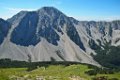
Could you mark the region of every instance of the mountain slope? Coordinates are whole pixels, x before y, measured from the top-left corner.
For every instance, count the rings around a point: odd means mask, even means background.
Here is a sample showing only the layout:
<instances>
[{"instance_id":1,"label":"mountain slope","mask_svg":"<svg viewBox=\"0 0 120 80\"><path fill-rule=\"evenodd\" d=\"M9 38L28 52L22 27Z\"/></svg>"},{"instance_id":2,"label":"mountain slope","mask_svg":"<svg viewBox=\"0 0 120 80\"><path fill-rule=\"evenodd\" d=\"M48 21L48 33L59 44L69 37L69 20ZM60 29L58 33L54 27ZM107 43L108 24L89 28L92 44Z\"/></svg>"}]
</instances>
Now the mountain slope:
<instances>
[{"instance_id":1,"label":"mountain slope","mask_svg":"<svg viewBox=\"0 0 120 80\"><path fill-rule=\"evenodd\" d=\"M2 19L0 19L0 44L3 44L1 43L5 40L4 39L7 35L10 28L10 24Z\"/></svg>"},{"instance_id":2,"label":"mountain slope","mask_svg":"<svg viewBox=\"0 0 120 80\"><path fill-rule=\"evenodd\" d=\"M120 21L106 22L99 22L89 21L91 22L83 21L78 21L73 18L67 16L55 8L51 7L44 7L36 11L30 11L32 12L26 11L22 11L11 18L7 20L11 25L11 27L6 38L4 40L0 46L0 58L8 58L18 60L23 60L27 61L28 59L28 55L31 55L32 59L32 61L48 61L52 60L61 61L73 61L98 65L100 65L95 61L94 61L90 54L92 53L96 54L95 49L101 47L107 42L111 42L111 45L115 45L116 46L120 45L119 39L119 35L120 31L119 32L120 25Z\"/></svg>"}]
</instances>

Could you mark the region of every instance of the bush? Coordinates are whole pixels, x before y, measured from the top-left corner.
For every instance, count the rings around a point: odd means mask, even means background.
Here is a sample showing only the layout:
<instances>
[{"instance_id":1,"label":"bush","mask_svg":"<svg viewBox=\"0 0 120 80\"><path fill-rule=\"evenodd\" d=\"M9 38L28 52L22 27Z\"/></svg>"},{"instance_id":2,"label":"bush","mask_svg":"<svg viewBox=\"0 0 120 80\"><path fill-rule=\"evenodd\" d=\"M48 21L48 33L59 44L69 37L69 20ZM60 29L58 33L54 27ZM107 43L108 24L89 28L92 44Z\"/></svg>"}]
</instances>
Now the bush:
<instances>
[{"instance_id":1,"label":"bush","mask_svg":"<svg viewBox=\"0 0 120 80\"><path fill-rule=\"evenodd\" d=\"M108 79L111 80L120 80L116 78L110 78L112 79Z\"/></svg>"},{"instance_id":2,"label":"bush","mask_svg":"<svg viewBox=\"0 0 120 80\"><path fill-rule=\"evenodd\" d=\"M91 79L93 80L108 80L107 77L108 76L99 76L101 77L95 77Z\"/></svg>"},{"instance_id":3,"label":"bush","mask_svg":"<svg viewBox=\"0 0 120 80\"><path fill-rule=\"evenodd\" d=\"M97 71L93 70L88 70L90 71L86 71L85 73L91 76L93 75L97 75Z\"/></svg>"},{"instance_id":4,"label":"bush","mask_svg":"<svg viewBox=\"0 0 120 80\"><path fill-rule=\"evenodd\" d=\"M113 69L119 69L120 67L120 54L119 56L120 52L120 46L112 46L108 43L106 44L104 44L106 45L102 47L105 49L98 48L94 51L98 54L94 55L92 55L94 59L98 62L100 62L98 63L105 67Z\"/></svg>"}]
</instances>

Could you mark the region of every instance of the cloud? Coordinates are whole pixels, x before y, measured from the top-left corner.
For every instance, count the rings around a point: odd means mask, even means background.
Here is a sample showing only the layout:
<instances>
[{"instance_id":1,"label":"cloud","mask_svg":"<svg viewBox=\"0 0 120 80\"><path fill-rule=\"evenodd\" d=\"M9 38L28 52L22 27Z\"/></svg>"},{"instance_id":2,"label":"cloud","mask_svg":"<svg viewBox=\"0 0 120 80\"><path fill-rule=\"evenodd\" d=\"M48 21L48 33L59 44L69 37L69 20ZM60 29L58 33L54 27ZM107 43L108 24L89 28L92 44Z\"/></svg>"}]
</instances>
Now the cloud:
<instances>
[{"instance_id":1,"label":"cloud","mask_svg":"<svg viewBox=\"0 0 120 80\"><path fill-rule=\"evenodd\" d=\"M5 19L6 20L14 15L15 14L7 13L3 13L5 14L0 14L0 18Z\"/></svg>"},{"instance_id":2,"label":"cloud","mask_svg":"<svg viewBox=\"0 0 120 80\"><path fill-rule=\"evenodd\" d=\"M80 21L93 21L91 20L96 21L107 21L120 20L120 16L73 16L74 18Z\"/></svg>"},{"instance_id":3,"label":"cloud","mask_svg":"<svg viewBox=\"0 0 120 80\"><path fill-rule=\"evenodd\" d=\"M5 11L3 14L0 14L0 17L4 19L7 19L11 17L21 11L33 11L38 9L33 8L35 9L29 8L14 8L4 7Z\"/></svg>"},{"instance_id":4,"label":"cloud","mask_svg":"<svg viewBox=\"0 0 120 80\"><path fill-rule=\"evenodd\" d=\"M5 9L6 9L10 11L17 11L15 12L24 11L32 11L37 9L29 8L10 8L6 7Z\"/></svg>"}]
</instances>

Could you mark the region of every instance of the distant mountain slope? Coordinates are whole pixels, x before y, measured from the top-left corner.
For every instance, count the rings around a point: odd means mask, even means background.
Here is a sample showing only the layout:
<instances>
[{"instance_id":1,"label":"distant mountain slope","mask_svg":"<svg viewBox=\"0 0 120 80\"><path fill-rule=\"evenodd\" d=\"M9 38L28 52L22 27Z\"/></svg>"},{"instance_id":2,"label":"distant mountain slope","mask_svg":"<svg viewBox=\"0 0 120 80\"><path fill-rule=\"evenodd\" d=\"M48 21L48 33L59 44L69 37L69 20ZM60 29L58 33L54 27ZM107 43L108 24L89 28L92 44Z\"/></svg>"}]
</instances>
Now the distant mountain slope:
<instances>
[{"instance_id":1,"label":"distant mountain slope","mask_svg":"<svg viewBox=\"0 0 120 80\"><path fill-rule=\"evenodd\" d=\"M18 60L23 60L27 61L28 59L28 55L31 55L32 59L32 61L49 61L55 59L53 60L60 61L73 61L98 65L100 65L95 61L94 61L90 54L92 54L90 53L96 54L95 50L103 45L107 42L111 42L111 45L117 46L120 45L120 35L119 37L120 31L120 21L105 22L99 21L101 22L89 21L77 21L76 19L69 17L65 15L60 11L53 7L44 7L36 11L22 11L17 14L11 18L7 20L11 25L11 29L10 29L6 38L2 43L0 46L0 58L8 58Z\"/></svg>"}]
</instances>

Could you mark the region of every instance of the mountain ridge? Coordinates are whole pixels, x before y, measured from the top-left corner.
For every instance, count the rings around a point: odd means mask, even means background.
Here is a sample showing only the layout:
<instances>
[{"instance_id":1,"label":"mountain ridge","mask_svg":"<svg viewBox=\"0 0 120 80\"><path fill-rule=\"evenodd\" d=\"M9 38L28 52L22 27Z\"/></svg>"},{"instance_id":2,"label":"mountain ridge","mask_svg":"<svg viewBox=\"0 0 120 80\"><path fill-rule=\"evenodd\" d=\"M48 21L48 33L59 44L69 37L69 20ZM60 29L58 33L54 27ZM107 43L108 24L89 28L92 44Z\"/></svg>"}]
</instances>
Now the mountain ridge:
<instances>
[{"instance_id":1,"label":"mountain ridge","mask_svg":"<svg viewBox=\"0 0 120 80\"><path fill-rule=\"evenodd\" d=\"M73 61L98 65L99 65L92 57L90 54L92 53L96 54L95 50L103 45L107 42L111 42L111 45L117 46L120 45L120 41L119 40L120 36L117 34L120 34L120 20L108 22L83 21L79 21L71 17L65 16L62 12L55 8L51 7L44 7L36 11L22 11L11 18L7 20L11 25L11 27L5 39L0 46L0 58L8 58L16 60L23 60L27 61L28 57L28 55L31 55L32 59L32 61L49 61L53 59L57 61Z\"/></svg>"}]
</instances>

